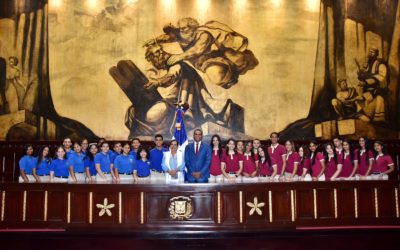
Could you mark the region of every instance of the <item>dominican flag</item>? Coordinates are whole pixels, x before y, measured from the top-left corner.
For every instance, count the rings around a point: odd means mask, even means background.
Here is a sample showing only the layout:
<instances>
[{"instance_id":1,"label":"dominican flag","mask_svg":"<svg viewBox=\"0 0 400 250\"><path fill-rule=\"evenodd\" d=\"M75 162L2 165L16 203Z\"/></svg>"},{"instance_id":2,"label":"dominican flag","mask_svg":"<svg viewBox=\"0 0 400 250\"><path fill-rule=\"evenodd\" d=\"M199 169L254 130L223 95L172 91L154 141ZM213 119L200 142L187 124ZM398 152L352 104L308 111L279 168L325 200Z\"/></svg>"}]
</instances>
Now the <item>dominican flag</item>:
<instances>
[{"instance_id":1,"label":"dominican flag","mask_svg":"<svg viewBox=\"0 0 400 250\"><path fill-rule=\"evenodd\" d=\"M176 110L176 116L174 132L174 139L176 139L179 145L179 148L183 150L184 150L186 146L188 143L187 134L185 129L184 120L184 115L185 109L181 107L178 107Z\"/></svg>"}]
</instances>

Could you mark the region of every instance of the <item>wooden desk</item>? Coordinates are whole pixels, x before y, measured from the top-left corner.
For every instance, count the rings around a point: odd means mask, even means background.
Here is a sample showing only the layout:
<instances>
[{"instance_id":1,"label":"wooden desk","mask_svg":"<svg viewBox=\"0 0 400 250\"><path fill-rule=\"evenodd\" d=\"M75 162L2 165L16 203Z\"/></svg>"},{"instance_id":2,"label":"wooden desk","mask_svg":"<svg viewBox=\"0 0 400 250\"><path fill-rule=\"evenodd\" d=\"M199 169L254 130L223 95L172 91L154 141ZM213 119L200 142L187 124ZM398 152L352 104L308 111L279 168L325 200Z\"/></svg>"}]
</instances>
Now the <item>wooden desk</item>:
<instances>
[{"instance_id":1,"label":"wooden desk","mask_svg":"<svg viewBox=\"0 0 400 250\"><path fill-rule=\"evenodd\" d=\"M190 232L207 231L266 231L307 227L361 226L400 225L399 210L399 181L343 181L341 182L305 182L242 184L201 184L163 185L141 184L65 184L39 183L25 184L4 182L0 184L0 228L43 228L74 230L126 230L139 232L154 231L169 231L174 230ZM187 214L190 202L193 209L190 218L181 220L171 218L170 210ZM171 199L179 196L185 197L182 202L177 202L171 207ZM99 214L103 208L103 213Z\"/></svg>"}]
</instances>

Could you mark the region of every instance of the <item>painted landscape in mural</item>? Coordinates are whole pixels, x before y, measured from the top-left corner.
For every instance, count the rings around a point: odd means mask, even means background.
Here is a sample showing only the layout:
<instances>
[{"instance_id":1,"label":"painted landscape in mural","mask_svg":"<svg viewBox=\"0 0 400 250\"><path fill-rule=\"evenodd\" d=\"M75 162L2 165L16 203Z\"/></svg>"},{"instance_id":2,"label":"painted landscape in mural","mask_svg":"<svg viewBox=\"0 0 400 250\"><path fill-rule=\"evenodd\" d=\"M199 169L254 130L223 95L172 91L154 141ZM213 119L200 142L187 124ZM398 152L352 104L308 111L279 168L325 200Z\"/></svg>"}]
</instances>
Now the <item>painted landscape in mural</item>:
<instances>
[{"instance_id":1,"label":"painted landscape in mural","mask_svg":"<svg viewBox=\"0 0 400 250\"><path fill-rule=\"evenodd\" d=\"M374 138L398 138L400 125L399 104L399 1L332 1L326 0L206 1L162 0L143 1L119 0L103 1L54 0L38 2L36 6L17 6L2 14L0 21L0 90L0 140L38 139L56 139L62 136L119 139L138 137L149 139L158 132L169 138L175 126L175 110L180 105L188 108L184 117L187 131L200 126L208 136L217 133L226 139L230 137L245 139L254 138L267 139L271 131L280 131L283 139L329 139L337 135L350 138L365 135Z\"/></svg>"}]
</instances>

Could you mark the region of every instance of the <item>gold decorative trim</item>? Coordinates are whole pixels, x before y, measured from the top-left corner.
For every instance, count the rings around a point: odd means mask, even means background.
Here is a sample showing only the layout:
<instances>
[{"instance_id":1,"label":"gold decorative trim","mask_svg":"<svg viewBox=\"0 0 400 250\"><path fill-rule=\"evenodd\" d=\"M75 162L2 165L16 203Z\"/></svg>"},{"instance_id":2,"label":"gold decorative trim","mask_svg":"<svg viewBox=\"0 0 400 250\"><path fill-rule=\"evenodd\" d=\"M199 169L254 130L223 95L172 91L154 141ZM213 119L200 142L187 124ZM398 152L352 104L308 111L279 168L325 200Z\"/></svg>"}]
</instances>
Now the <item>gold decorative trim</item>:
<instances>
[{"instance_id":1,"label":"gold decorative trim","mask_svg":"<svg viewBox=\"0 0 400 250\"><path fill-rule=\"evenodd\" d=\"M317 208L317 190L315 189L313 189L313 197L314 213L314 219L317 219L318 215Z\"/></svg>"},{"instance_id":2,"label":"gold decorative trim","mask_svg":"<svg viewBox=\"0 0 400 250\"><path fill-rule=\"evenodd\" d=\"M5 200L6 192L4 191L2 191L2 200L1 215L1 221L4 221L5 207Z\"/></svg>"},{"instance_id":3,"label":"gold decorative trim","mask_svg":"<svg viewBox=\"0 0 400 250\"><path fill-rule=\"evenodd\" d=\"M291 206L291 219L293 223L295 220L295 210L294 195L294 190L290 190Z\"/></svg>"},{"instance_id":4,"label":"gold decorative trim","mask_svg":"<svg viewBox=\"0 0 400 250\"><path fill-rule=\"evenodd\" d=\"M46 222L47 221L48 201L48 191L46 190L44 194L44 219L42 219Z\"/></svg>"},{"instance_id":5,"label":"gold decorative trim","mask_svg":"<svg viewBox=\"0 0 400 250\"><path fill-rule=\"evenodd\" d=\"M120 191L118 195L119 209L119 224L122 224L122 194Z\"/></svg>"},{"instance_id":6,"label":"gold decorative trim","mask_svg":"<svg viewBox=\"0 0 400 250\"><path fill-rule=\"evenodd\" d=\"M354 188L354 196L355 212L355 218L358 218L358 197L357 188Z\"/></svg>"},{"instance_id":7,"label":"gold decorative trim","mask_svg":"<svg viewBox=\"0 0 400 250\"><path fill-rule=\"evenodd\" d=\"M251 208L249 212L249 214L250 216L254 214L255 211L258 215L262 215L262 211L263 210L259 209L265 206L265 202L260 202L259 204L258 199L258 197L254 197L253 202L249 202L245 203Z\"/></svg>"},{"instance_id":8,"label":"gold decorative trim","mask_svg":"<svg viewBox=\"0 0 400 250\"><path fill-rule=\"evenodd\" d=\"M25 222L26 220L26 214L27 198L27 192L28 191L24 190L23 195L23 210L22 221Z\"/></svg>"},{"instance_id":9,"label":"gold decorative trim","mask_svg":"<svg viewBox=\"0 0 400 250\"><path fill-rule=\"evenodd\" d=\"M144 192L141 192L140 195L140 224L144 224Z\"/></svg>"},{"instance_id":10,"label":"gold decorative trim","mask_svg":"<svg viewBox=\"0 0 400 250\"><path fill-rule=\"evenodd\" d=\"M89 224L92 224L93 222L93 193L91 192L89 192Z\"/></svg>"},{"instance_id":11,"label":"gold decorative trim","mask_svg":"<svg viewBox=\"0 0 400 250\"><path fill-rule=\"evenodd\" d=\"M221 196L220 192L217 192L217 223L220 224L221 222Z\"/></svg>"},{"instance_id":12,"label":"gold decorative trim","mask_svg":"<svg viewBox=\"0 0 400 250\"><path fill-rule=\"evenodd\" d=\"M99 213L99 217L102 217L105 213L106 215L111 217L112 215L111 209L115 207L115 204L110 203L109 205L108 202L108 198L104 198L103 203L104 204L96 204L96 207L100 209Z\"/></svg>"},{"instance_id":13,"label":"gold decorative trim","mask_svg":"<svg viewBox=\"0 0 400 250\"><path fill-rule=\"evenodd\" d=\"M378 195L377 188L374 188L374 192L375 208L375 214L376 218L379 218L379 208Z\"/></svg>"},{"instance_id":14,"label":"gold decorative trim","mask_svg":"<svg viewBox=\"0 0 400 250\"><path fill-rule=\"evenodd\" d=\"M187 220L191 218L193 214L193 207L192 200L190 197L186 196L178 196L171 198L169 201L169 206L168 210L170 214L170 218L174 220L179 220L179 221L183 220Z\"/></svg>"},{"instance_id":15,"label":"gold decorative trim","mask_svg":"<svg viewBox=\"0 0 400 250\"><path fill-rule=\"evenodd\" d=\"M334 209L335 219L339 218L338 217L338 213L337 202L337 190L335 187L334 192Z\"/></svg>"},{"instance_id":16,"label":"gold decorative trim","mask_svg":"<svg viewBox=\"0 0 400 250\"><path fill-rule=\"evenodd\" d=\"M242 205L243 201L243 195L242 191L239 191L239 209L240 223L243 223L243 203Z\"/></svg>"},{"instance_id":17,"label":"gold decorative trim","mask_svg":"<svg viewBox=\"0 0 400 250\"><path fill-rule=\"evenodd\" d=\"M272 191L270 190L268 191L269 207L269 220L271 224L273 221L272 205Z\"/></svg>"},{"instance_id":18,"label":"gold decorative trim","mask_svg":"<svg viewBox=\"0 0 400 250\"><path fill-rule=\"evenodd\" d=\"M396 213L396 217L398 218L400 217L399 212L399 206L398 199L399 201L398 196L398 188L395 188L395 201Z\"/></svg>"},{"instance_id":19,"label":"gold decorative trim","mask_svg":"<svg viewBox=\"0 0 400 250\"><path fill-rule=\"evenodd\" d=\"M70 224L71 220L71 194L72 193L68 192L67 197L67 223Z\"/></svg>"}]
</instances>

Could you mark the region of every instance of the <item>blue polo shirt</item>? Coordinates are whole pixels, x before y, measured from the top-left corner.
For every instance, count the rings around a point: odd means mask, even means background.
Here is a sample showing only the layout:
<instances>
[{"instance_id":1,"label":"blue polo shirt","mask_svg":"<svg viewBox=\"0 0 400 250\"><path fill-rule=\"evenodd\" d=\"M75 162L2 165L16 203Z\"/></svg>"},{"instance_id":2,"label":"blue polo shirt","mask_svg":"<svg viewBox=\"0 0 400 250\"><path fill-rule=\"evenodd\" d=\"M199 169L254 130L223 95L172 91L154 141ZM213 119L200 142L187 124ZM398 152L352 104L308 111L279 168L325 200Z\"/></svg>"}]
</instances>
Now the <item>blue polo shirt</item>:
<instances>
[{"instance_id":1,"label":"blue polo shirt","mask_svg":"<svg viewBox=\"0 0 400 250\"><path fill-rule=\"evenodd\" d=\"M128 155L120 154L115 159L114 164L114 168L118 169L118 172L121 173L132 173L134 166L135 160L133 156L132 155Z\"/></svg>"},{"instance_id":2,"label":"blue polo shirt","mask_svg":"<svg viewBox=\"0 0 400 250\"><path fill-rule=\"evenodd\" d=\"M45 175L49 175L50 173L50 169L51 159L49 158L44 158L40 163L35 166L37 175L41 176Z\"/></svg>"},{"instance_id":3,"label":"blue polo shirt","mask_svg":"<svg viewBox=\"0 0 400 250\"><path fill-rule=\"evenodd\" d=\"M50 171L53 171L55 177L68 177L69 175L69 166L71 166L70 162L66 159L60 159L56 158L58 159L53 160L50 165Z\"/></svg>"},{"instance_id":4,"label":"blue polo shirt","mask_svg":"<svg viewBox=\"0 0 400 250\"><path fill-rule=\"evenodd\" d=\"M137 172L137 176L142 177L146 177L150 175L150 161L136 160L136 161L134 165L134 170L138 171Z\"/></svg>"},{"instance_id":5,"label":"blue polo shirt","mask_svg":"<svg viewBox=\"0 0 400 250\"><path fill-rule=\"evenodd\" d=\"M133 150L131 150L129 154L133 156L135 160L137 157L137 153Z\"/></svg>"},{"instance_id":6,"label":"blue polo shirt","mask_svg":"<svg viewBox=\"0 0 400 250\"><path fill-rule=\"evenodd\" d=\"M158 148L153 148L150 152L150 158L151 162L150 169L153 169L160 172L160 171L164 171L163 170L162 166L163 152L165 152L169 150L163 147L161 150L157 149Z\"/></svg>"},{"instance_id":7,"label":"blue polo shirt","mask_svg":"<svg viewBox=\"0 0 400 250\"><path fill-rule=\"evenodd\" d=\"M95 166L94 160L90 160L90 158L86 157L84 161L84 164L85 168L89 168L89 171L91 176L95 176L97 173Z\"/></svg>"},{"instance_id":8,"label":"blue polo shirt","mask_svg":"<svg viewBox=\"0 0 400 250\"><path fill-rule=\"evenodd\" d=\"M20 170L24 170L25 174L33 175L32 174L32 168L36 167L37 159L38 158L31 156L26 155L22 157L19 162L19 166Z\"/></svg>"},{"instance_id":9,"label":"blue polo shirt","mask_svg":"<svg viewBox=\"0 0 400 250\"><path fill-rule=\"evenodd\" d=\"M84 155L81 153L72 152L74 153L70 154L70 158L68 159L69 161L72 165L75 173L83 173L85 171L84 164Z\"/></svg>"},{"instance_id":10,"label":"blue polo shirt","mask_svg":"<svg viewBox=\"0 0 400 250\"><path fill-rule=\"evenodd\" d=\"M69 151L65 151L66 153L66 158L69 159L73 153L75 153L71 148Z\"/></svg>"},{"instance_id":11,"label":"blue polo shirt","mask_svg":"<svg viewBox=\"0 0 400 250\"><path fill-rule=\"evenodd\" d=\"M111 165L110 154L108 153L105 154L101 152L99 153L97 153L94 159L94 163L96 164L100 164L100 168L102 172L110 173L111 171Z\"/></svg>"},{"instance_id":12,"label":"blue polo shirt","mask_svg":"<svg viewBox=\"0 0 400 250\"><path fill-rule=\"evenodd\" d=\"M111 163L113 163L114 164L116 157L120 155L120 153L116 152L110 150L109 152L111 152L110 155L110 159Z\"/></svg>"}]
</instances>

